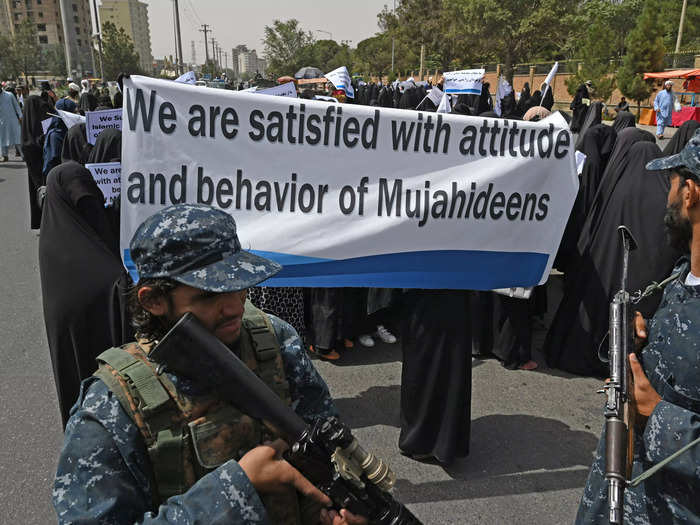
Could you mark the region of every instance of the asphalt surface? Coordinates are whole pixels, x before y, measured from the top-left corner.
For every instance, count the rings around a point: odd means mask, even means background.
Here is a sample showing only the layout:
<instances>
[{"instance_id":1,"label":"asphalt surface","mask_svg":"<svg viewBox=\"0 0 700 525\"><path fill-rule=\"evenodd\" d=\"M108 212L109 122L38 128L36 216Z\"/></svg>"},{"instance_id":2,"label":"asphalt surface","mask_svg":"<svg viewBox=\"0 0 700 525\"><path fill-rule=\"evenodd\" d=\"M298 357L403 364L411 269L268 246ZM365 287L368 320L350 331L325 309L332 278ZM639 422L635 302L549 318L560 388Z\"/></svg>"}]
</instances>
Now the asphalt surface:
<instances>
[{"instance_id":1,"label":"asphalt surface","mask_svg":"<svg viewBox=\"0 0 700 525\"><path fill-rule=\"evenodd\" d=\"M507 371L495 360L473 361L473 381L471 451L469 457L447 468L411 461L398 453L401 350L399 344L349 350L334 364L316 361L317 367L329 385L341 413L365 447L390 463L397 476L396 495L426 524L557 524L572 523L602 423L600 396L594 394L601 382L588 378L579 378L541 367L537 372ZM0 523L44 524L56 521L51 509L50 496L57 455L63 441L43 320L37 256L38 234L29 230L27 175L23 162L0 163L0 267L3 273L0 282L0 332L3 342L0 348L0 424L3 431L0 453ZM550 287L550 311L554 311L561 283L554 277ZM544 333L541 329L536 335L536 349L540 346Z\"/></svg>"}]
</instances>

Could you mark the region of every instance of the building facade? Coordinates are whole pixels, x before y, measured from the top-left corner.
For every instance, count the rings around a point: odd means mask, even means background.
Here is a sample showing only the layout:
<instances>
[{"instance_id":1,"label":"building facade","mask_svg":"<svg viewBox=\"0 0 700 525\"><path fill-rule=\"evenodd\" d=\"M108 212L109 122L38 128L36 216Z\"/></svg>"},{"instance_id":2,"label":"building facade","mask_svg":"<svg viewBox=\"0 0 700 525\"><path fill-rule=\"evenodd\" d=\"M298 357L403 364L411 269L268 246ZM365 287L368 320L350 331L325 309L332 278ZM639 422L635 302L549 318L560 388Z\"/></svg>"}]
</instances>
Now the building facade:
<instances>
[{"instance_id":1,"label":"building facade","mask_svg":"<svg viewBox=\"0 0 700 525\"><path fill-rule=\"evenodd\" d=\"M138 0L102 0L99 12L101 25L108 21L112 23L118 28L123 28L134 44L134 48L139 57L140 68L147 74L153 74L153 60L151 46L150 30L147 4Z\"/></svg>"},{"instance_id":2,"label":"building facade","mask_svg":"<svg viewBox=\"0 0 700 525\"><path fill-rule=\"evenodd\" d=\"M266 62L264 59L258 58L255 50L250 51L244 50L238 51L238 74L242 75L246 73L253 75L258 73L264 77L266 73Z\"/></svg>"},{"instance_id":3,"label":"building facade","mask_svg":"<svg viewBox=\"0 0 700 525\"><path fill-rule=\"evenodd\" d=\"M72 72L65 72L70 76L96 75L93 48L91 43L92 33L92 24L89 0L0 0L0 32L14 36L20 25L26 19L30 20L35 25L41 53L46 53L53 46L59 46L65 49L64 25L68 35L68 43L72 60ZM65 7L65 13L61 10Z\"/></svg>"}]
</instances>

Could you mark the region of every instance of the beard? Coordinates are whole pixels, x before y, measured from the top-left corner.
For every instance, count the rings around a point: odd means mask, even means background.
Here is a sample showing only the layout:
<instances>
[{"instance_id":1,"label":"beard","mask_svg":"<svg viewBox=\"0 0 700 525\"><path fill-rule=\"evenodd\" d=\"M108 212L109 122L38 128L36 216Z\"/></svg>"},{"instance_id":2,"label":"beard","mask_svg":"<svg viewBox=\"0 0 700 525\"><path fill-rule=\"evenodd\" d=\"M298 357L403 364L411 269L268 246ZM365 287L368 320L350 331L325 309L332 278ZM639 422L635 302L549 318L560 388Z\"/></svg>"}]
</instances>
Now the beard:
<instances>
[{"instance_id":1,"label":"beard","mask_svg":"<svg viewBox=\"0 0 700 525\"><path fill-rule=\"evenodd\" d=\"M667 236L670 246L684 254L690 253L690 243L692 239L692 227L689 220L681 215L681 204L680 203L674 203L668 206L664 218L664 222Z\"/></svg>"}]
</instances>

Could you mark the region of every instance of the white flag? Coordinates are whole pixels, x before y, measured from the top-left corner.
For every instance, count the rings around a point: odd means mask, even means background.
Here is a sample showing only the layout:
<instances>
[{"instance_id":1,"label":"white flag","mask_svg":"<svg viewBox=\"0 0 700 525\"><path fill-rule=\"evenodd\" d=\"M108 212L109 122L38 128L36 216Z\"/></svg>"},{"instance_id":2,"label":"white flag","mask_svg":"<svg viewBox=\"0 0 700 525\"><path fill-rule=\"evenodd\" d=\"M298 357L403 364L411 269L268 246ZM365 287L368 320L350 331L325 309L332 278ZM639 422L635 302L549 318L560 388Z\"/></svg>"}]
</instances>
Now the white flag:
<instances>
[{"instance_id":1,"label":"white flag","mask_svg":"<svg viewBox=\"0 0 700 525\"><path fill-rule=\"evenodd\" d=\"M446 93L444 93L441 101L436 111L438 113L450 113L452 108L451 107L450 95Z\"/></svg>"},{"instance_id":2,"label":"white flag","mask_svg":"<svg viewBox=\"0 0 700 525\"><path fill-rule=\"evenodd\" d=\"M86 117L81 115L58 109L56 109L57 114L48 113L48 114L61 118L68 129L76 125L86 122Z\"/></svg>"},{"instance_id":3,"label":"white flag","mask_svg":"<svg viewBox=\"0 0 700 525\"><path fill-rule=\"evenodd\" d=\"M514 91L512 87L503 76L500 76L498 80L498 84L497 88L495 106L494 110L497 115L500 116L502 115L502 110L501 105L503 98Z\"/></svg>"},{"instance_id":4,"label":"white flag","mask_svg":"<svg viewBox=\"0 0 700 525\"><path fill-rule=\"evenodd\" d=\"M427 95L433 103L438 107L441 102L444 94L442 90L438 87L437 86L433 86Z\"/></svg>"},{"instance_id":5,"label":"white flag","mask_svg":"<svg viewBox=\"0 0 700 525\"><path fill-rule=\"evenodd\" d=\"M545 96L547 93L550 87L550 85L557 73L559 65L557 60L553 66L546 78L545 81L546 86L542 94L542 101L544 101Z\"/></svg>"},{"instance_id":6,"label":"white flag","mask_svg":"<svg viewBox=\"0 0 700 525\"><path fill-rule=\"evenodd\" d=\"M185 73L176 79L174 80L177 82L188 84L195 84L196 82L196 77L194 71L190 71L186 73Z\"/></svg>"},{"instance_id":7,"label":"white flag","mask_svg":"<svg viewBox=\"0 0 700 525\"><path fill-rule=\"evenodd\" d=\"M350 75L346 66L342 66L324 75L324 77L334 85L336 89L343 90L346 92L347 97L354 98L354 89L351 83Z\"/></svg>"}]
</instances>

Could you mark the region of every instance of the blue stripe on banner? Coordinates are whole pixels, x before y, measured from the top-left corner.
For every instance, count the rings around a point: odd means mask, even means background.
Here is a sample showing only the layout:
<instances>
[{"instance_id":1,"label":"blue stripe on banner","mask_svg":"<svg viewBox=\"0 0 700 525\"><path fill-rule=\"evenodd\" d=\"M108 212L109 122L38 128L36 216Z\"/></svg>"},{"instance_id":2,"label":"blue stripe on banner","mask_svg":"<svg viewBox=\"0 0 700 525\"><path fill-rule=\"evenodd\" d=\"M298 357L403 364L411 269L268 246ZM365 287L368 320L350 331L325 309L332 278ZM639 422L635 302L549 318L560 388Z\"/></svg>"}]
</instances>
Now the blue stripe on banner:
<instances>
[{"instance_id":1,"label":"blue stripe on banner","mask_svg":"<svg viewBox=\"0 0 700 525\"><path fill-rule=\"evenodd\" d=\"M540 281L548 260L548 254L521 252L462 251L455 250L395 253L339 260L317 258L272 252L251 250L256 254L277 261L285 267L276 277L266 281L261 285L275 287L367 287L488 290L516 286L534 286ZM125 265L133 279L137 281L136 269L130 257L129 250L124 250Z\"/></svg>"},{"instance_id":2,"label":"blue stripe on banner","mask_svg":"<svg viewBox=\"0 0 700 525\"><path fill-rule=\"evenodd\" d=\"M366 287L464 289L485 290L515 286L534 286L540 281L548 260L548 254L522 252L458 251L459 250L409 252L379 255L340 260L330 260L308 261L311 258L271 252L252 251L257 254L280 262L285 267L277 276L267 281L262 285L278 287L288 286L311 287Z\"/></svg>"},{"instance_id":3,"label":"blue stripe on banner","mask_svg":"<svg viewBox=\"0 0 700 525\"><path fill-rule=\"evenodd\" d=\"M453 94L475 94L480 95L482 91L481 89L469 88L462 89L458 88L451 88L453 89L448 89L444 90L444 93Z\"/></svg>"}]
</instances>

